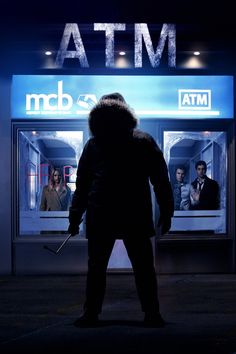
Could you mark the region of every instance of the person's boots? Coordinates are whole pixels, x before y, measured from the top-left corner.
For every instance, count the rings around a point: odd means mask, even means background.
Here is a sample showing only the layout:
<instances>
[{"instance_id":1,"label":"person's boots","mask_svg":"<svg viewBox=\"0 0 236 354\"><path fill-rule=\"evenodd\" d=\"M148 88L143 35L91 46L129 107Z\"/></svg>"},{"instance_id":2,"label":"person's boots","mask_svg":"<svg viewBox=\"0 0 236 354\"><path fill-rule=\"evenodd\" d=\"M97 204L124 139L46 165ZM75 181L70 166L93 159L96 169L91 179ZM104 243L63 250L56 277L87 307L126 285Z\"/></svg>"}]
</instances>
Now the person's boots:
<instances>
[{"instance_id":1,"label":"person's boots","mask_svg":"<svg viewBox=\"0 0 236 354\"><path fill-rule=\"evenodd\" d=\"M144 326L147 327L160 328L165 326L165 322L160 313L158 312L145 312L144 321Z\"/></svg>"},{"instance_id":2,"label":"person's boots","mask_svg":"<svg viewBox=\"0 0 236 354\"><path fill-rule=\"evenodd\" d=\"M96 313L86 311L74 322L74 326L79 327L96 327L98 324L99 319L98 318L98 314Z\"/></svg>"}]
</instances>

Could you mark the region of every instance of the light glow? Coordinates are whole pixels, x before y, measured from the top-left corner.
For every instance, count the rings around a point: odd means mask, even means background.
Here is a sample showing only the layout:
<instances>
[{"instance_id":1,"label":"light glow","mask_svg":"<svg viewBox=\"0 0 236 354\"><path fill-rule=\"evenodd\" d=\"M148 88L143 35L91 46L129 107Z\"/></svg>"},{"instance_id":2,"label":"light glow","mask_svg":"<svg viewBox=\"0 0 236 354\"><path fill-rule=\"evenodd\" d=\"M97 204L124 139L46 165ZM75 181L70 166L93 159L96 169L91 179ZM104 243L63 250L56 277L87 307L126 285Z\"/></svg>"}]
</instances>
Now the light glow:
<instances>
[{"instance_id":1,"label":"light glow","mask_svg":"<svg viewBox=\"0 0 236 354\"><path fill-rule=\"evenodd\" d=\"M220 111L207 111L185 110L135 110L136 115L140 115L161 116L159 117L166 116L200 116L198 115L204 116L208 115L213 116L218 116L220 115ZM78 110L77 110L76 113L80 115L87 115L91 112L87 110L86 111Z\"/></svg>"},{"instance_id":2,"label":"light glow","mask_svg":"<svg viewBox=\"0 0 236 354\"><path fill-rule=\"evenodd\" d=\"M75 139L81 141L82 141L83 137L83 132L81 131L56 131L56 137L58 138L62 138L70 140Z\"/></svg>"},{"instance_id":3,"label":"light glow","mask_svg":"<svg viewBox=\"0 0 236 354\"><path fill-rule=\"evenodd\" d=\"M205 68L205 66L202 62L200 58L195 56L191 56L185 63L183 63L182 67L190 69L196 69Z\"/></svg>"}]
</instances>

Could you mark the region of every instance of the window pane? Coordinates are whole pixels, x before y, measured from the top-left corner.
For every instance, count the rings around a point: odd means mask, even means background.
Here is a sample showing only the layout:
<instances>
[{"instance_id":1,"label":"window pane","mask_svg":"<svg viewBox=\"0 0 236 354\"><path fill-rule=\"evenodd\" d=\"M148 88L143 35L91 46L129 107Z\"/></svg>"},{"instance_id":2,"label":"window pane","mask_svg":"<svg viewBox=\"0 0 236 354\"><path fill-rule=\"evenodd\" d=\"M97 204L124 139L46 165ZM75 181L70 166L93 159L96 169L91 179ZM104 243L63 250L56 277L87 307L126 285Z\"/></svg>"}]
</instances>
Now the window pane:
<instances>
[{"instance_id":1,"label":"window pane","mask_svg":"<svg viewBox=\"0 0 236 354\"><path fill-rule=\"evenodd\" d=\"M67 233L68 223L68 212L73 194L75 189L75 181L78 162L83 148L83 131L20 131L18 140L19 144L19 189L20 235L38 235L61 234ZM81 225L81 230L80 235L83 235L83 225Z\"/></svg>"},{"instance_id":2,"label":"window pane","mask_svg":"<svg viewBox=\"0 0 236 354\"><path fill-rule=\"evenodd\" d=\"M168 165L175 203L175 209L171 231L173 233L196 233L211 234L226 233L226 171L227 162L226 145L226 132L220 132L205 131L199 132L169 132L164 132L164 153L166 161Z\"/></svg>"}]
</instances>

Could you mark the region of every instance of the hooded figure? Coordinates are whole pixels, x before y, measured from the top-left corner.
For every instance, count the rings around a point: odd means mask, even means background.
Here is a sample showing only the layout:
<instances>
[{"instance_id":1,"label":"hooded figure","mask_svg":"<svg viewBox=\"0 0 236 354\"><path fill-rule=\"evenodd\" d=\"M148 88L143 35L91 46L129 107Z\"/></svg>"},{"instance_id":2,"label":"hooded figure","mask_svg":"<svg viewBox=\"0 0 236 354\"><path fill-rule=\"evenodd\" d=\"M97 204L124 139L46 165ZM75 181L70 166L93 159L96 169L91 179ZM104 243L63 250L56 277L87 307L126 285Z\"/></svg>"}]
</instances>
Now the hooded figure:
<instances>
[{"instance_id":1,"label":"hooded figure","mask_svg":"<svg viewBox=\"0 0 236 354\"><path fill-rule=\"evenodd\" d=\"M82 215L86 210L86 236L88 240L88 270L86 294L86 299L84 307L85 313L77 320L76 325L89 324L98 319L98 315L101 311L105 288L105 279L108 262L116 239L122 239L133 267L138 292L143 310L145 314L145 323L163 324L160 319L156 279L150 237L155 236L150 186L151 181L160 209L159 225L163 235L171 228L171 218L173 214L173 197L166 164L161 151L152 137L148 134L136 129L137 123L136 117L123 98L118 92L103 96L91 111L89 117L89 127L92 136L85 145L78 165L76 186L69 214L69 232L73 235L78 233Z\"/></svg>"}]
</instances>

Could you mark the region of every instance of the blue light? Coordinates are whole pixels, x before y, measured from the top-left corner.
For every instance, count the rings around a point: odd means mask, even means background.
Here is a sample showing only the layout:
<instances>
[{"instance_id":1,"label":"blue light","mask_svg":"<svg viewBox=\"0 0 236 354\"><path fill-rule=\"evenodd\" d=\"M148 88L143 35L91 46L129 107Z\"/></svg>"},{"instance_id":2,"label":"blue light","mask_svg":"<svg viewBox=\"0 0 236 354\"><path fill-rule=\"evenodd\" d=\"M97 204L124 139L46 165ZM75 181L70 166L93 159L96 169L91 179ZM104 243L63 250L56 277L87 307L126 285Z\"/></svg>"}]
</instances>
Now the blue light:
<instances>
[{"instance_id":1,"label":"blue light","mask_svg":"<svg viewBox=\"0 0 236 354\"><path fill-rule=\"evenodd\" d=\"M47 75L14 75L12 83L12 118L29 118L52 119L65 118L86 119L91 108L98 101L101 96L110 92L120 92L139 117L144 118L164 118L177 119L181 118L185 119L190 118L214 119L218 118L229 119L233 118L233 76L157 76L97 75L69 76L57 75L59 76ZM78 98L83 97L83 102Z\"/></svg>"}]
</instances>

